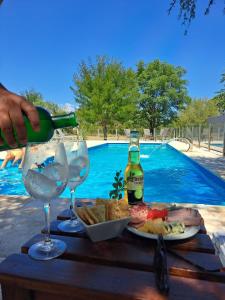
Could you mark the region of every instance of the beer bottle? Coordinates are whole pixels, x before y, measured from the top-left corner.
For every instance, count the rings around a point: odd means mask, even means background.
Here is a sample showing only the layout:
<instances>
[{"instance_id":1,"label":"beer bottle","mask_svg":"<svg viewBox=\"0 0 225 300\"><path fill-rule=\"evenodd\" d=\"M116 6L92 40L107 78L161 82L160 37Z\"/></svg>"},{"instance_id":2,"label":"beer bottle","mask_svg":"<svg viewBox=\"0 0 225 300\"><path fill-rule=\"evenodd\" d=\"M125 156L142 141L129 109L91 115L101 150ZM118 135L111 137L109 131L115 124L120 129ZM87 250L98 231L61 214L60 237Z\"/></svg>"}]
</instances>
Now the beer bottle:
<instances>
[{"instance_id":1,"label":"beer bottle","mask_svg":"<svg viewBox=\"0 0 225 300\"><path fill-rule=\"evenodd\" d=\"M37 107L37 110L39 114L40 125L40 129L39 131L35 131L33 130L29 120L25 114L24 117L24 122L26 127L27 133L27 143L31 142L42 143L46 142L51 139L54 133L54 130L58 128L71 127L76 127L78 124L76 120L75 113L71 113L63 115L55 116L51 116L49 112L43 108L41 107ZM4 144L0 146L0 151L5 150L11 149L11 147L9 146L4 138L4 135L3 135L0 130L0 137L4 139ZM18 144L18 148L26 146L21 144L20 145L17 135L16 130L14 130L14 135L16 140Z\"/></svg>"},{"instance_id":2,"label":"beer bottle","mask_svg":"<svg viewBox=\"0 0 225 300\"><path fill-rule=\"evenodd\" d=\"M140 152L139 137L139 133L136 131L131 131L130 136L130 140L128 158L128 163L125 170L125 188L126 186L125 193L125 201L126 199L130 205L139 203L143 201L143 195L144 175L143 170L140 163Z\"/></svg>"}]
</instances>

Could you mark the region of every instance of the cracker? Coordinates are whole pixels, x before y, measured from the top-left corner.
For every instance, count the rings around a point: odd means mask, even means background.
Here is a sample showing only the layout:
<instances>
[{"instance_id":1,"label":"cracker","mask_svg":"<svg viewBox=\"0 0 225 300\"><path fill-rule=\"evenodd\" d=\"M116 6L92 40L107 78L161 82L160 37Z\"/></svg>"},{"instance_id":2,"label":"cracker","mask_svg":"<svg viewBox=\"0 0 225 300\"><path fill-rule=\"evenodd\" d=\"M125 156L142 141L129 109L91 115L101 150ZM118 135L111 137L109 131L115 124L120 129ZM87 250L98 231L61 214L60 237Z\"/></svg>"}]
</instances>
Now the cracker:
<instances>
[{"instance_id":1,"label":"cracker","mask_svg":"<svg viewBox=\"0 0 225 300\"><path fill-rule=\"evenodd\" d=\"M96 217L97 217L99 222L103 222L106 221L106 213L105 204L99 205L101 204L97 205L93 207L92 206L92 211Z\"/></svg>"},{"instance_id":2,"label":"cracker","mask_svg":"<svg viewBox=\"0 0 225 300\"><path fill-rule=\"evenodd\" d=\"M84 207L77 207L76 210L76 212L81 219L86 223L89 224L89 222L85 215L84 211Z\"/></svg>"},{"instance_id":3,"label":"cracker","mask_svg":"<svg viewBox=\"0 0 225 300\"><path fill-rule=\"evenodd\" d=\"M109 220L108 215L108 202L109 200L104 199L100 198L96 198L96 206L103 205L105 206L105 221Z\"/></svg>"},{"instance_id":4,"label":"cracker","mask_svg":"<svg viewBox=\"0 0 225 300\"><path fill-rule=\"evenodd\" d=\"M114 200L110 203L109 208L109 216L110 220L116 220L121 218L122 216L122 212L121 207L119 203L121 201L117 200Z\"/></svg>"},{"instance_id":5,"label":"cracker","mask_svg":"<svg viewBox=\"0 0 225 300\"><path fill-rule=\"evenodd\" d=\"M91 219L92 219L93 223L94 224L99 223L99 219L97 217L94 212L94 207L87 207L86 205L85 210Z\"/></svg>"},{"instance_id":6,"label":"cracker","mask_svg":"<svg viewBox=\"0 0 225 300\"><path fill-rule=\"evenodd\" d=\"M91 225L95 224L95 222L92 218L91 216L90 218L89 212L88 214L87 207L86 206L82 207L83 210L83 214L84 216L87 221L86 223L89 225Z\"/></svg>"},{"instance_id":7,"label":"cracker","mask_svg":"<svg viewBox=\"0 0 225 300\"><path fill-rule=\"evenodd\" d=\"M120 210L120 218L129 217L130 215L129 210L129 206L127 202L128 201L126 201L123 199L119 200L118 202Z\"/></svg>"},{"instance_id":8,"label":"cracker","mask_svg":"<svg viewBox=\"0 0 225 300\"><path fill-rule=\"evenodd\" d=\"M129 209L128 205L125 200L110 200L108 206L108 216L109 220L114 220L124 218L129 216Z\"/></svg>"}]
</instances>

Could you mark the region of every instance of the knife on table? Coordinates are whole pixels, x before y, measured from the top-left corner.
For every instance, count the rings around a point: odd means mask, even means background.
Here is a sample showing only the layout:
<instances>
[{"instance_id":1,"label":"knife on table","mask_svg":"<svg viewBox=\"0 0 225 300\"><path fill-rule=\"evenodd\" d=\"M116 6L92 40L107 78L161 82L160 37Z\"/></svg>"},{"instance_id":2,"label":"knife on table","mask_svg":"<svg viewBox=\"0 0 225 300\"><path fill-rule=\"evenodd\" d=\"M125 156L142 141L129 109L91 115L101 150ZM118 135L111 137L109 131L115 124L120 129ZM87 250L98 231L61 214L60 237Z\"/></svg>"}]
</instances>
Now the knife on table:
<instances>
[{"instance_id":1,"label":"knife on table","mask_svg":"<svg viewBox=\"0 0 225 300\"><path fill-rule=\"evenodd\" d=\"M155 249L154 260L155 278L157 287L161 293L162 292L164 294L168 294L169 290L169 279L167 263L167 256L166 249L162 234L159 234L158 237L157 241L157 245Z\"/></svg>"}]
</instances>

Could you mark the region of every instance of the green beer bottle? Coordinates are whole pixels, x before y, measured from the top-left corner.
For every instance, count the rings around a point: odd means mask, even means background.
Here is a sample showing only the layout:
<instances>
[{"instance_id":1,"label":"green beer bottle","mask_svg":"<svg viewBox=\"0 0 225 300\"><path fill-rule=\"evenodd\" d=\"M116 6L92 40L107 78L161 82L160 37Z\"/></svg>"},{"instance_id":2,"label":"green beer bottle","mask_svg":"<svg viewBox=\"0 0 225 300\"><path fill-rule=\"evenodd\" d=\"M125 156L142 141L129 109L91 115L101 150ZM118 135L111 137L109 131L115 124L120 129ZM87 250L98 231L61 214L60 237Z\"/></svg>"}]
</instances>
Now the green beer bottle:
<instances>
[{"instance_id":1,"label":"green beer bottle","mask_svg":"<svg viewBox=\"0 0 225 300\"><path fill-rule=\"evenodd\" d=\"M130 205L139 203L143 201L143 193L144 177L144 173L140 163L140 152L139 137L139 133L136 131L131 131L130 136L130 141L128 158L128 162L127 166L125 170L125 181L126 185L125 196L125 201L126 199Z\"/></svg>"},{"instance_id":2,"label":"green beer bottle","mask_svg":"<svg viewBox=\"0 0 225 300\"><path fill-rule=\"evenodd\" d=\"M71 127L76 127L78 124L76 120L75 113L71 113L63 115L55 116L51 116L49 112L43 108L41 107L36 107L39 114L40 126L40 130L38 131L37 132L33 130L29 120L25 114L24 117L24 121L27 131L27 142L35 142L39 143L46 142L51 139L54 133L54 130L58 128ZM4 144L0 147L0 151L5 150L11 149L11 148L7 143L0 130L0 137L4 139ZM15 138L18 144L18 148L26 146L21 144L20 144L18 140L16 131L14 129L14 132Z\"/></svg>"}]
</instances>

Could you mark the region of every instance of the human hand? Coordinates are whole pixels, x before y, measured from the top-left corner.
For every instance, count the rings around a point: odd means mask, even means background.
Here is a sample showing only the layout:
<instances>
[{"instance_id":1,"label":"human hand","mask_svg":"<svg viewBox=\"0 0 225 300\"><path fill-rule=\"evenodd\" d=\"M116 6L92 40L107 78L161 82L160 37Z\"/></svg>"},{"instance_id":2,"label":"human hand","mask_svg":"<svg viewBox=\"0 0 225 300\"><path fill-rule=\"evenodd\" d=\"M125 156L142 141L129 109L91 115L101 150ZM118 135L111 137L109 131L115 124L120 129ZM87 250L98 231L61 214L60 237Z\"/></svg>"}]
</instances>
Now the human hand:
<instances>
[{"instance_id":1,"label":"human hand","mask_svg":"<svg viewBox=\"0 0 225 300\"><path fill-rule=\"evenodd\" d=\"M27 135L22 112L24 112L27 116L30 121L32 127L34 131L39 131L39 116L36 108L23 97L15 94L11 92L6 89L0 84L0 129L3 134L6 141L10 146L14 148L18 146L13 132L13 128L17 132L18 141L22 144L26 144L27 140ZM0 137L0 145L4 145L4 140Z\"/></svg>"}]
</instances>

